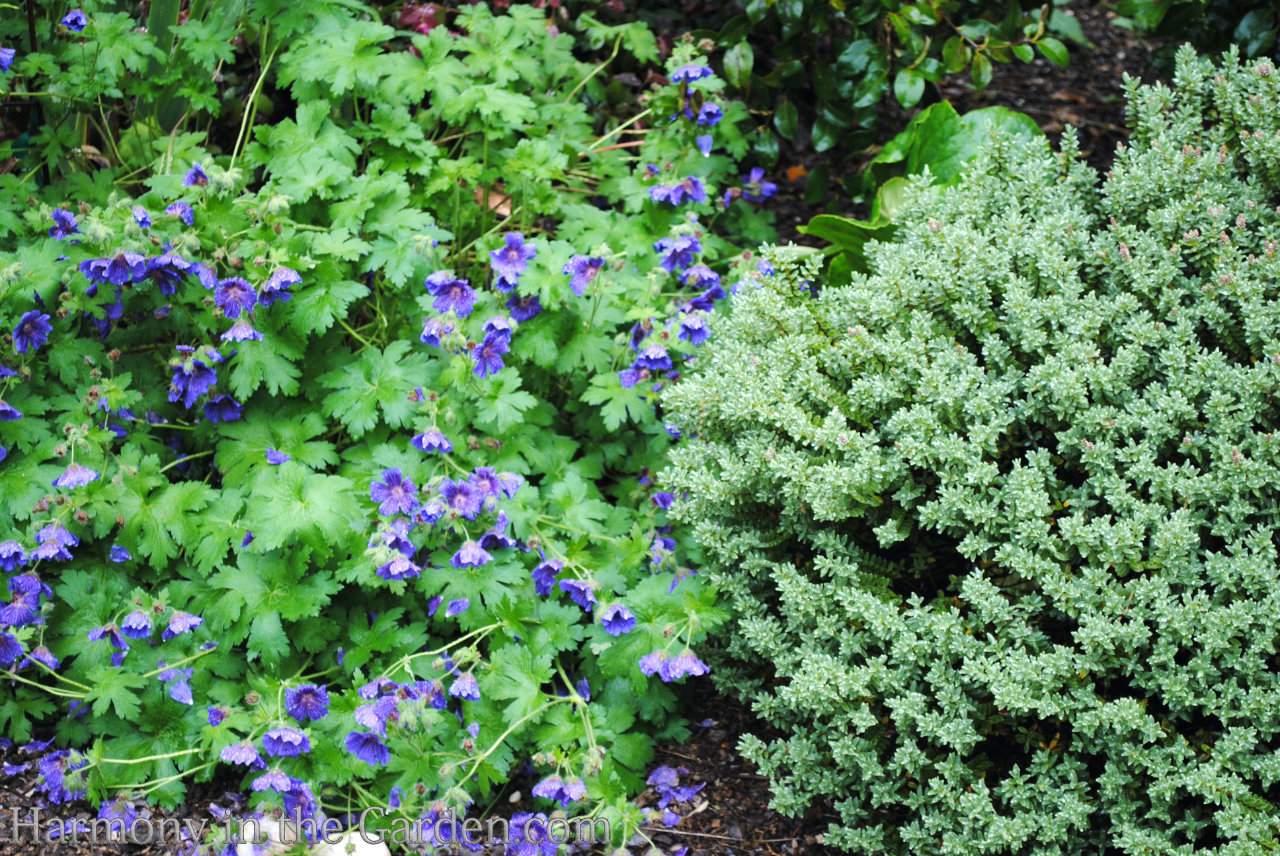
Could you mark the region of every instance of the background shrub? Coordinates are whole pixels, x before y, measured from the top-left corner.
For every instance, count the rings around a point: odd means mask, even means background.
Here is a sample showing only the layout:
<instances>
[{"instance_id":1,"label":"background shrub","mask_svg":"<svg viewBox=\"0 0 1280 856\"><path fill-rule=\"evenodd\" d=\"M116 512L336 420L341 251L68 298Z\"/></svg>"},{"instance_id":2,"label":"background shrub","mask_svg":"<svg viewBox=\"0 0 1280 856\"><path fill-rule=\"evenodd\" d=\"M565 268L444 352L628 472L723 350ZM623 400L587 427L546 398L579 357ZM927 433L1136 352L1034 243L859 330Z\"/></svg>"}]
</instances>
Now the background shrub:
<instances>
[{"instance_id":1,"label":"background shrub","mask_svg":"<svg viewBox=\"0 0 1280 856\"><path fill-rule=\"evenodd\" d=\"M670 419L684 432L662 484L679 497L671 513L695 526L710 574L736 616L712 672L789 735L776 741L744 740L742 749L774 779L775 807L797 813L821 795L833 798L841 819L827 841L864 854L1255 853L1276 847L1280 823L1280 679L1276 648L1280 601L1276 536L1280 475L1280 311L1276 299L1280 229L1280 106L1276 70L1266 61L1212 63L1182 50L1172 89L1128 83L1133 137L1099 190L1068 133L1057 155L1041 140L999 138L986 145L954 188L913 180L894 243L868 243L872 274L854 274L849 285L823 288L815 265L779 251L773 273L741 288L692 375L664 396Z\"/></svg>"}]
</instances>

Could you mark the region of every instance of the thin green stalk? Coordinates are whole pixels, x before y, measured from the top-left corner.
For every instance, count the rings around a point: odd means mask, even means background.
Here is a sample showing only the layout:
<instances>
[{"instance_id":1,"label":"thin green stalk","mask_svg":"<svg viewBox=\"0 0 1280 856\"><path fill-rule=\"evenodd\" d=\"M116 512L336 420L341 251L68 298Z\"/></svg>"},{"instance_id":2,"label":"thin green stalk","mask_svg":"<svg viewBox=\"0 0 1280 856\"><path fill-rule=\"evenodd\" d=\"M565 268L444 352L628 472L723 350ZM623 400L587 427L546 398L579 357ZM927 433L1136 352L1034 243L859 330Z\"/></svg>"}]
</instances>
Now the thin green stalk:
<instances>
[{"instance_id":1,"label":"thin green stalk","mask_svg":"<svg viewBox=\"0 0 1280 856\"><path fill-rule=\"evenodd\" d=\"M162 473L178 465L194 459L200 458L214 454L214 450L205 450L178 459L162 467L158 472Z\"/></svg>"},{"instance_id":2,"label":"thin green stalk","mask_svg":"<svg viewBox=\"0 0 1280 856\"><path fill-rule=\"evenodd\" d=\"M604 62L598 65L585 77L574 88L565 99L565 103L570 102L585 85L613 61L618 54L622 37L619 35L615 40L612 53Z\"/></svg>"},{"instance_id":3,"label":"thin green stalk","mask_svg":"<svg viewBox=\"0 0 1280 856\"><path fill-rule=\"evenodd\" d=\"M276 46L270 53L258 77L245 108L232 157L229 165L233 169L237 160L247 142L247 130L253 118L256 114L257 99L265 80L266 75L280 46ZM264 28L263 36L264 42L267 36L267 28Z\"/></svg>"}]
</instances>

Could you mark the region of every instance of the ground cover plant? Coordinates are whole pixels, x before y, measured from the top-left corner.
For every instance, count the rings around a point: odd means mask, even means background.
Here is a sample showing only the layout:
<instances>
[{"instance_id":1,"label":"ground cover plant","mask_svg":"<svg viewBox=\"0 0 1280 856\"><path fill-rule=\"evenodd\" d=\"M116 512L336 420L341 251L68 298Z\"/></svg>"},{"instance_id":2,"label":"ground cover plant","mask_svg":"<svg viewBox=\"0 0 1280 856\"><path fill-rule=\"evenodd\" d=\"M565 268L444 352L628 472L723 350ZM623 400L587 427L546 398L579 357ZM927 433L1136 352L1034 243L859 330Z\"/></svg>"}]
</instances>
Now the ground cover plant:
<instances>
[{"instance_id":1,"label":"ground cover plant","mask_svg":"<svg viewBox=\"0 0 1280 856\"><path fill-rule=\"evenodd\" d=\"M704 342L730 266L756 264L741 248L774 236L763 204L775 187L747 158L753 122L689 41L677 44L642 103L604 71L616 55L657 63L654 37L641 25L606 26L585 14L564 34L535 8L469 6L432 21L349 2L262 3L152 3L144 21L131 5L28 3L0 24L0 82L9 104L0 198L0 297L0 564L8 597L0 611L0 734L26 742L39 730L62 748L41 762L41 794L53 805L86 793L105 817L131 818L144 801L174 805L192 782L240 769L254 809L343 818L379 806L393 820L483 813L495 789L518 772L534 775L541 807L606 818L619 841L643 818L627 799L644 785L653 739L686 734L675 694L683 677L707 672L697 650L724 615L676 541L653 477L677 433L660 418L655 398ZM663 767L651 776L677 800L694 787Z\"/></svg>"},{"instance_id":2,"label":"ground cover plant","mask_svg":"<svg viewBox=\"0 0 1280 856\"><path fill-rule=\"evenodd\" d=\"M1277 694L1276 396L1280 337L1275 288L1280 226L1280 95L1272 62L1229 54L1218 64L1182 50L1172 87L1129 85L1133 137L1103 181L1079 161L1072 133L1055 154L1043 140L1007 136L986 144L951 187L916 179L896 216L894 240L864 244L869 269L832 284L812 257L771 253L773 273L738 291L693 370L662 398L681 437L659 482L677 496L670 513L695 527L708 575L733 611L733 632L717 636L711 675L788 734L780 740L745 740L741 748L773 779L774 807L798 814L820 797L831 798L841 818L826 842L862 854L1259 853L1278 847Z\"/></svg>"}]
</instances>

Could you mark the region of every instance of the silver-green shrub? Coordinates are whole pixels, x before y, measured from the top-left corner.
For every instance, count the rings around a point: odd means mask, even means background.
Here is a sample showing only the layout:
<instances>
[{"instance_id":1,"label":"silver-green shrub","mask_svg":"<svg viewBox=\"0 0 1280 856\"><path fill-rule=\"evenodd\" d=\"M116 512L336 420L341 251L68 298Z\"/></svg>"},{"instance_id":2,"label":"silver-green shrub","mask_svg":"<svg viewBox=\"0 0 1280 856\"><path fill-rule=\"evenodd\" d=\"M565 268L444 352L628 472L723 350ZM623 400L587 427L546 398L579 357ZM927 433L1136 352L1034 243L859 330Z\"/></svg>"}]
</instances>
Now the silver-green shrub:
<instances>
[{"instance_id":1,"label":"silver-green shrub","mask_svg":"<svg viewBox=\"0 0 1280 856\"><path fill-rule=\"evenodd\" d=\"M1257 854L1280 849L1280 574L1276 538L1280 522L1280 97L1280 70L1228 54L1221 66L1182 50L1172 88L1127 83L1133 137L1100 187L1067 133L1057 154L1046 143L993 140L956 186L939 190L918 181L894 242L872 247L873 274L828 286L795 254L775 253L776 274L743 284L695 370L664 399L683 436L663 485L681 497L671 512L696 525L709 574L736 615L713 673L788 735L771 743L748 737L741 748L773 779L775 808L798 814L820 797L831 797L840 815L826 841L861 854Z\"/></svg>"}]
</instances>

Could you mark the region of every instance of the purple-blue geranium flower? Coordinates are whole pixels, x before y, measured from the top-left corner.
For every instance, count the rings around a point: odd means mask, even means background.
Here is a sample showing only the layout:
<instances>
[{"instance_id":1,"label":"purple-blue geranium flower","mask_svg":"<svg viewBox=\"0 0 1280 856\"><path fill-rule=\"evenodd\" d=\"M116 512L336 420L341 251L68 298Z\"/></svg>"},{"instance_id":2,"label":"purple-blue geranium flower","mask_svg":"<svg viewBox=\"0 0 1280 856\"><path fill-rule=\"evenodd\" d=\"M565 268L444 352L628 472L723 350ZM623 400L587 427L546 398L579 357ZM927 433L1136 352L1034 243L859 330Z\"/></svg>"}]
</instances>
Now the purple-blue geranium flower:
<instances>
[{"instance_id":1,"label":"purple-blue geranium flower","mask_svg":"<svg viewBox=\"0 0 1280 856\"><path fill-rule=\"evenodd\" d=\"M594 278L604 266L605 262L604 258L575 255L563 267L562 272L571 276L570 287L575 295L581 296Z\"/></svg>"},{"instance_id":2,"label":"purple-blue geranium flower","mask_svg":"<svg viewBox=\"0 0 1280 856\"><path fill-rule=\"evenodd\" d=\"M197 186L208 186L209 180L200 163L194 163L184 177L182 184L183 187Z\"/></svg>"},{"instance_id":3,"label":"purple-blue geranium flower","mask_svg":"<svg viewBox=\"0 0 1280 856\"><path fill-rule=\"evenodd\" d=\"M401 580L420 576L421 568L408 557L403 554L397 554L387 562L376 569L376 574L383 579L392 580Z\"/></svg>"},{"instance_id":4,"label":"purple-blue geranium flower","mask_svg":"<svg viewBox=\"0 0 1280 856\"><path fill-rule=\"evenodd\" d=\"M16 55L16 49L10 48L0 48L0 73L7 73L11 68Z\"/></svg>"},{"instance_id":5,"label":"purple-blue geranium flower","mask_svg":"<svg viewBox=\"0 0 1280 856\"><path fill-rule=\"evenodd\" d=\"M221 341L230 342L259 341L263 339L263 335L258 331L244 318L238 318L229 329L220 336Z\"/></svg>"},{"instance_id":6,"label":"purple-blue geranium flower","mask_svg":"<svg viewBox=\"0 0 1280 856\"><path fill-rule=\"evenodd\" d=\"M0 399L0 422L7 421L13 421L22 418L22 413L12 406Z\"/></svg>"},{"instance_id":7,"label":"purple-blue geranium flower","mask_svg":"<svg viewBox=\"0 0 1280 856\"><path fill-rule=\"evenodd\" d=\"M272 448L268 448L265 453L266 461L272 465L280 465L292 459L291 456Z\"/></svg>"},{"instance_id":8,"label":"purple-blue geranium flower","mask_svg":"<svg viewBox=\"0 0 1280 856\"><path fill-rule=\"evenodd\" d=\"M136 639L149 637L152 632L152 624L148 613L142 610L136 610L127 615L120 625L121 634Z\"/></svg>"},{"instance_id":9,"label":"purple-blue geranium flower","mask_svg":"<svg viewBox=\"0 0 1280 856\"><path fill-rule=\"evenodd\" d=\"M42 313L37 310L32 310L23 314L14 329L13 334L14 349L19 353L23 354L37 350L47 342L47 338L52 329L49 315Z\"/></svg>"},{"instance_id":10,"label":"purple-blue geranium flower","mask_svg":"<svg viewBox=\"0 0 1280 856\"><path fill-rule=\"evenodd\" d=\"M165 213L179 218L185 225L189 226L193 225L194 219L194 213L192 208L188 203L179 201L172 204L165 208Z\"/></svg>"},{"instance_id":11,"label":"purple-blue geranium flower","mask_svg":"<svg viewBox=\"0 0 1280 856\"><path fill-rule=\"evenodd\" d=\"M132 556L129 550L119 545L111 545L109 552L109 560L115 563L122 563L131 560Z\"/></svg>"},{"instance_id":12,"label":"purple-blue geranium flower","mask_svg":"<svg viewBox=\"0 0 1280 856\"><path fill-rule=\"evenodd\" d=\"M348 751L359 759L373 766L383 765L388 762L390 755L388 748L384 745L377 735L369 732L351 732L346 736L345 744Z\"/></svg>"},{"instance_id":13,"label":"purple-blue geranium flower","mask_svg":"<svg viewBox=\"0 0 1280 856\"><path fill-rule=\"evenodd\" d=\"M287 288L302 283L302 279L298 272L289 268L282 267L275 269L260 290L259 302L265 307L269 306L276 301L287 302L292 296Z\"/></svg>"},{"instance_id":14,"label":"purple-blue geranium flower","mask_svg":"<svg viewBox=\"0 0 1280 856\"><path fill-rule=\"evenodd\" d=\"M212 423L237 421L242 415L242 406L229 395L224 394L212 398L203 407L205 418Z\"/></svg>"},{"instance_id":15,"label":"purple-blue geranium flower","mask_svg":"<svg viewBox=\"0 0 1280 856\"><path fill-rule=\"evenodd\" d=\"M25 564L27 560L26 553L18 542L11 540L0 542L0 570L11 572L20 566Z\"/></svg>"},{"instance_id":16,"label":"purple-blue geranium flower","mask_svg":"<svg viewBox=\"0 0 1280 856\"><path fill-rule=\"evenodd\" d=\"M723 117L723 111L718 104L711 102L704 102L697 115L696 123L710 127L716 125Z\"/></svg>"},{"instance_id":17,"label":"purple-blue geranium flower","mask_svg":"<svg viewBox=\"0 0 1280 856\"><path fill-rule=\"evenodd\" d=\"M421 505L416 496L416 488L411 479L404 477L398 467L382 471L382 481L372 482L370 493L372 500L379 503L379 513L385 517L396 513L411 514Z\"/></svg>"},{"instance_id":18,"label":"purple-blue geranium flower","mask_svg":"<svg viewBox=\"0 0 1280 856\"><path fill-rule=\"evenodd\" d=\"M641 351L634 365L638 368L646 369L651 372L671 370L673 366L671 359L664 346L656 343L647 346Z\"/></svg>"},{"instance_id":19,"label":"purple-blue geranium flower","mask_svg":"<svg viewBox=\"0 0 1280 856\"><path fill-rule=\"evenodd\" d=\"M481 342L476 345L471 354L472 359L476 363L472 373L482 378L498 373L504 366L501 355L510 352L509 342L510 338L510 333L491 332L486 334Z\"/></svg>"},{"instance_id":20,"label":"purple-blue geranium flower","mask_svg":"<svg viewBox=\"0 0 1280 856\"><path fill-rule=\"evenodd\" d=\"M57 671L61 665L61 661L56 657L52 653L47 647L41 645L29 652L26 657L19 666L20 669L25 667L32 662L40 663L52 671Z\"/></svg>"},{"instance_id":21,"label":"purple-blue geranium flower","mask_svg":"<svg viewBox=\"0 0 1280 856\"><path fill-rule=\"evenodd\" d=\"M311 751L311 744L306 734L299 730L291 727L281 727L266 732L263 738L263 747L267 754L277 757L296 757Z\"/></svg>"},{"instance_id":22,"label":"purple-blue geranium flower","mask_svg":"<svg viewBox=\"0 0 1280 856\"><path fill-rule=\"evenodd\" d=\"M680 275L681 283L687 287L703 289L721 283L720 275L705 265L700 263L690 267Z\"/></svg>"},{"instance_id":23,"label":"purple-blue geranium flower","mask_svg":"<svg viewBox=\"0 0 1280 856\"><path fill-rule=\"evenodd\" d=\"M685 269L694 263L693 255L702 251L701 243L693 236L678 236L673 238L669 237L661 239L654 244L654 248L661 256L661 265L665 270L672 272Z\"/></svg>"},{"instance_id":24,"label":"purple-blue geranium flower","mask_svg":"<svg viewBox=\"0 0 1280 856\"><path fill-rule=\"evenodd\" d=\"M462 546L453 556L450 561L452 566L458 569L480 567L492 561L492 555L482 548L476 540L465 540Z\"/></svg>"},{"instance_id":25,"label":"purple-blue geranium flower","mask_svg":"<svg viewBox=\"0 0 1280 856\"><path fill-rule=\"evenodd\" d=\"M672 73L671 78L672 83L692 82L705 78L713 76L714 72L711 68L695 64L686 64L679 67Z\"/></svg>"},{"instance_id":26,"label":"purple-blue geranium flower","mask_svg":"<svg viewBox=\"0 0 1280 856\"><path fill-rule=\"evenodd\" d=\"M472 673L468 672L460 676L449 688L449 695L459 698L470 700L480 700L480 694L477 681Z\"/></svg>"},{"instance_id":27,"label":"purple-blue geranium flower","mask_svg":"<svg viewBox=\"0 0 1280 856\"><path fill-rule=\"evenodd\" d=\"M435 298L432 305L435 310L441 313L452 311L459 318L465 318L472 312L476 298L475 292L469 285L467 280L455 278L447 272L436 272L426 278L425 283L428 293Z\"/></svg>"},{"instance_id":28,"label":"purple-blue geranium flower","mask_svg":"<svg viewBox=\"0 0 1280 856\"><path fill-rule=\"evenodd\" d=\"M586 581L575 579L560 580L558 584L561 590L569 593L572 600L582 607L585 611L590 612L593 604L597 603L592 584Z\"/></svg>"},{"instance_id":29,"label":"purple-blue geranium flower","mask_svg":"<svg viewBox=\"0 0 1280 856\"><path fill-rule=\"evenodd\" d=\"M523 234L518 231L504 235L504 246L490 252L491 266L496 274L512 286L518 283L520 276L527 270L529 261L537 256L537 250L533 245L525 242Z\"/></svg>"},{"instance_id":30,"label":"purple-blue geranium flower","mask_svg":"<svg viewBox=\"0 0 1280 856\"><path fill-rule=\"evenodd\" d=\"M257 750L249 740L227 746L222 749L219 757L226 763L249 766L259 764L261 760Z\"/></svg>"},{"instance_id":31,"label":"purple-blue geranium flower","mask_svg":"<svg viewBox=\"0 0 1280 856\"><path fill-rule=\"evenodd\" d=\"M586 794L586 785L580 778L572 777L566 781L557 774L554 774L534 785L532 792L534 796L560 801L561 807L566 807L572 802L582 799Z\"/></svg>"},{"instance_id":32,"label":"purple-blue geranium flower","mask_svg":"<svg viewBox=\"0 0 1280 856\"><path fill-rule=\"evenodd\" d=\"M81 487L99 479L100 475L95 471L77 463L71 463L63 473L52 482L53 487L70 488Z\"/></svg>"},{"instance_id":33,"label":"purple-blue geranium flower","mask_svg":"<svg viewBox=\"0 0 1280 856\"><path fill-rule=\"evenodd\" d=\"M168 686L169 695L174 700L187 705L193 705L193 698L189 682L194 670L190 668L183 669L174 668L163 670L158 676L160 681ZM165 661L161 661L158 665L163 666Z\"/></svg>"},{"instance_id":34,"label":"purple-blue geranium flower","mask_svg":"<svg viewBox=\"0 0 1280 856\"><path fill-rule=\"evenodd\" d=\"M137 281L150 281L156 284L161 294L166 296L173 295L184 277L190 273L195 266L184 259L171 253L166 253L147 260L143 274Z\"/></svg>"},{"instance_id":35,"label":"purple-blue geranium flower","mask_svg":"<svg viewBox=\"0 0 1280 856\"><path fill-rule=\"evenodd\" d=\"M709 338L710 333L705 317L698 313L692 313L681 316L679 338L687 340L694 346L700 345Z\"/></svg>"},{"instance_id":36,"label":"purple-blue geranium flower","mask_svg":"<svg viewBox=\"0 0 1280 856\"><path fill-rule=\"evenodd\" d=\"M482 494L478 493L468 481L454 481L446 477L441 484L439 489L446 506L468 520L474 520L481 510L484 498Z\"/></svg>"},{"instance_id":37,"label":"purple-blue geranium flower","mask_svg":"<svg viewBox=\"0 0 1280 856\"><path fill-rule=\"evenodd\" d=\"M73 213L65 209L55 208L50 214L55 224L48 229L48 235L56 240L60 240L74 234L81 234L77 219Z\"/></svg>"},{"instance_id":38,"label":"purple-blue geranium flower","mask_svg":"<svg viewBox=\"0 0 1280 856\"><path fill-rule=\"evenodd\" d=\"M149 228L152 224L149 214L144 206L139 205L134 207L131 212L134 219L138 226L142 228Z\"/></svg>"},{"instance_id":39,"label":"purple-blue geranium flower","mask_svg":"<svg viewBox=\"0 0 1280 856\"><path fill-rule=\"evenodd\" d=\"M198 616L181 611L175 611L162 634L162 641L167 641L177 636L191 631L200 626L204 623L204 619Z\"/></svg>"},{"instance_id":40,"label":"purple-blue geranium flower","mask_svg":"<svg viewBox=\"0 0 1280 856\"><path fill-rule=\"evenodd\" d=\"M535 593L541 596L549 595L553 589L556 576L562 571L564 566L562 561L552 559L543 561L534 568L532 576L535 586Z\"/></svg>"},{"instance_id":41,"label":"purple-blue geranium flower","mask_svg":"<svg viewBox=\"0 0 1280 856\"><path fill-rule=\"evenodd\" d=\"M85 277L93 282L106 283L119 286L142 278L146 272L146 258L134 252L121 251L114 256L88 260L81 262L78 268Z\"/></svg>"},{"instance_id":42,"label":"purple-blue geranium flower","mask_svg":"<svg viewBox=\"0 0 1280 856\"><path fill-rule=\"evenodd\" d=\"M0 666L7 668L12 666L25 651L23 645L13 636L6 632L0 631Z\"/></svg>"},{"instance_id":43,"label":"purple-blue geranium flower","mask_svg":"<svg viewBox=\"0 0 1280 856\"><path fill-rule=\"evenodd\" d=\"M650 676L659 672L663 663L667 661L667 655L665 651L661 650L642 656L639 660L639 667L642 674Z\"/></svg>"},{"instance_id":44,"label":"purple-blue geranium flower","mask_svg":"<svg viewBox=\"0 0 1280 856\"><path fill-rule=\"evenodd\" d=\"M85 13L80 9L74 9L67 13L60 21L63 26L74 32L80 32L84 30L87 25L87 19Z\"/></svg>"},{"instance_id":45,"label":"purple-blue geranium flower","mask_svg":"<svg viewBox=\"0 0 1280 856\"><path fill-rule=\"evenodd\" d=\"M706 202L707 196L703 182L695 176L689 176L674 185L668 186L655 186L650 188L650 198L654 201L666 201L673 205L680 205L686 196L692 201Z\"/></svg>"},{"instance_id":46,"label":"purple-blue geranium flower","mask_svg":"<svg viewBox=\"0 0 1280 856\"><path fill-rule=\"evenodd\" d=\"M467 598L461 598L450 601L446 608L445 617L454 617L466 611L470 605L470 600Z\"/></svg>"},{"instance_id":47,"label":"purple-blue geranium flower","mask_svg":"<svg viewBox=\"0 0 1280 856\"><path fill-rule=\"evenodd\" d=\"M207 708L208 725L215 727L221 724L230 714L230 710L225 707L217 707L211 706Z\"/></svg>"},{"instance_id":48,"label":"purple-blue geranium flower","mask_svg":"<svg viewBox=\"0 0 1280 856\"><path fill-rule=\"evenodd\" d=\"M235 319L243 312L247 312L255 306L258 300L256 291L248 281L240 277L232 277L219 282L215 290L215 302L227 318Z\"/></svg>"},{"instance_id":49,"label":"purple-blue geranium flower","mask_svg":"<svg viewBox=\"0 0 1280 856\"><path fill-rule=\"evenodd\" d=\"M217 381L216 371L199 359L194 359L191 355L193 349L185 346L177 346L182 356L172 362L173 375L169 395L169 402L183 401L185 407L190 408L200 396L208 392Z\"/></svg>"},{"instance_id":50,"label":"purple-blue geranium flower","mask_svg":"<svg viewBox=\"0 0 1280 856\"><path fill-rule=\"evenodd\" d=\"M514 329L514 325L509 317L503 316L494 316L487 320L483 327L482 332L486 334L493 334L501 336L510 341Z\"/></svg>"},{"instance_id":51,"label":"purple-blue geranium flower","mask_svg":"<svg viewBox=\"0 0 1280 856\"><path fill-rule=\"evenodd\" d=\"M527 321L538 315L542 308L539 297L535 295L524 296L514 295L504 305L510 310L512 319L517 322Z\"/></svg>"},{"instance_id":52,"label":"purple-blue geranium flower","mask_svg":"<svg viewBox=\"0 0 1280 856\"><path fill-rule=\"evenodd\" d=\"M285 708L287 713L295 718L300 724L310 720L318 720L322 718L328 713L329 701L327 690L324 685L305 684L298 687L287 689L285 693Z\"/></svg>"},{"instance_id":53,"label":"purple-blue geranium flower","mask_svg":"<svg viewBox=\"0 0 1280 856\"><path fill-rule=\"evenodd\" d=\"M712 136L708 134L703 134L695 136L695 143L698 149L704 157L709 157L712 150L714 141Z\"/></svg>"},{"instance_id":54,"label":"purple-blue geranium flower","mask_svg":"<svg viewBox=\"0 0 1280 856\"><path fill-rule=\"evenodd\" d=\"M447 453L452 451L453 445L438 429L433 427L415 436L410 440L413 446L426 453L433 452Z\"/></svg>"},{"instance_id":55,"label":"purple-blue geranium flower","mask_svg":"<svg viewBox=\"0 0 1280 856\"><path fill-rule=\"evenodd\" d=\"M267 790L271 790L281 793L291 790L294 786L294 780L279 769L272 769L255 778L251 783L251 789L255 792L261 792Z\"/></svg>"},{"instance_id":56,"label":"purple-blue geranium flower","mask_svg":"<svg viewBox=\"0 0 1280 856\"><path fill-rule=\"evenodd\" d=\"M726 296L722 287L718 283L711 286L699 295L681 306L678 311L687 313L694 311L713 311L715 300L722 299Z\"/></svg>"},{"instance_id":57,"label":"purple-blue geranium flower","mask_svg":"<svg viewBox=\"0 0 1280 856\"><path fill-rule=\"evenodd\" d=\"M709 669L691 650L686 648L677 657L664 661L659 668L659 677L665 682L671 682L687 675L699 676L707 674Z\"/></svg>"},{"instance_id":58,"label":"purple-blue geranium flower","mask_svg":"<svg viewBox=\"0 0 1280 856\"><path fill-rule=\"evenodd\" d=\"M91 641L97 641L105 639L110 643L113 648L119 651L125 651L129 650L128 644L120 633L119 628L114 623L102 626L88 631L87 638Z\"/></svg>"},{"instance_id":59,"label":"purple-blue geranium flower","mask_svg":"<svg viewBox=\"0 0 1280 856\"><path fill-rule=\"evenodd\" d=\"M744 199L757 202L761 202L775 194L777 190L777 185L764 179L765 171L762 167L753 167L749 174L742 177L744 184L742 195Z\"/></svg>"},{"instance_id":60,"label":"purple-blue geranium flower","mask_svg":"<svg viewBox=\"0 0 1280 856\"><path fill-rule=\"evenodd\" d=\"M420 337L420 341L433 347L440 347L442 339L450 334L454 330L453 325L442 318L437 317L426 320Z\"/></svg>"},{"instance_id":61,"label":"purple-blue geranium flower","mask_svg":"<svg viewBox=\"0 0 1280 856\"><path fill-rule=\"evenodd\" d=\"M636 618L622 603L611 603L600 613L601 623L606 632L615 637L628 633L636 626Z\"/></svg>"}]
</instances>

